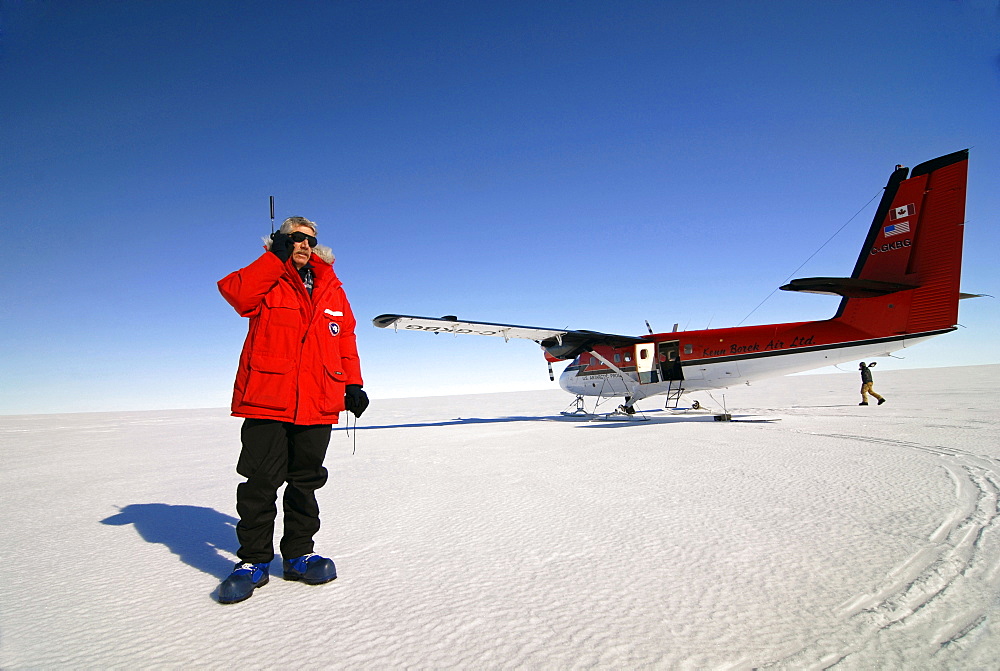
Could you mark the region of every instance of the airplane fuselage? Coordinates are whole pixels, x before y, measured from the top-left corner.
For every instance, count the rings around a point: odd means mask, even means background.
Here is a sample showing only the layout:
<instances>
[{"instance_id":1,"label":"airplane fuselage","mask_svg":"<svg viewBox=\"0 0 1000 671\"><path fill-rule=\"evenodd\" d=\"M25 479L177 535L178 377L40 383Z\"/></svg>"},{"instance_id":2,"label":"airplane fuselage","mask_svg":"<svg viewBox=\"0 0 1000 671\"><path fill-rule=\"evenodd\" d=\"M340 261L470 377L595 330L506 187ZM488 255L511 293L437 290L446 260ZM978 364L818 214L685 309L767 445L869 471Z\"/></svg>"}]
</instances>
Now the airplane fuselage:
<instances>
[{"instance_id":1,"label":"airplane fuselage","mask_svg":"<svg viewBox=\"0 0 1000 671\"><path fill-rule=\"evenodd\" d=\"M687 392L718 389L846 362L887 355L952 330L952 328L921 334L901 334L889 337L872 338L834 320L656 334L648 336L648 343L618 348L600 347L576 357L560 376L559 385L568 393L586 396L630 396L634 401L651 396L681 390Z\"/></svg>"}]
</instances>

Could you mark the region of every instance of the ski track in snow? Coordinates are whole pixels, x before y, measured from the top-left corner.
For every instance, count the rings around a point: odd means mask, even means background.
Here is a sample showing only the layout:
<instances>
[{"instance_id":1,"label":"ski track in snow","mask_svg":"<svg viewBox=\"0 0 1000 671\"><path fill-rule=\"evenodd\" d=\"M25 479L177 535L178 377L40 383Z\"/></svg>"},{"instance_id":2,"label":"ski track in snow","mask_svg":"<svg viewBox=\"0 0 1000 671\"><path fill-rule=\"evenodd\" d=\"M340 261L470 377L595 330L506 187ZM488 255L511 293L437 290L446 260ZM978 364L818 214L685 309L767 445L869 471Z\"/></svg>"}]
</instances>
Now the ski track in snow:
<instances>
[{"instance_id":1,"label":"ski track in snow","mask_svg":"<svg viewBox=\"0 0 1000 671\"><path fill-rule=\"evenodd\" d=\"M884 438L831 434L836 437L931 453L941 458L942 466L954 483L954 507L933 533L871 590L848 599L838 610L842 619L836 630L773 665L813 668L862 665L876 658L881 665L904 666L912 659L932 661L950 648L975 647L974 639L991 624L986 616L1000 589L1000 535L998 519L998 492L1000 485L1000 461L953 448ZM899 650L901 654L889 656L886 650Z\"/></svg>"},{"instance_id":2,"label":"ski track in snow","mask_svg":"<svg viewBox=\"0 0 1000 671\"><path fill-rule=\"evenodd\" d=\"M719 423L708 413L652 411L644 423L589 422L557 416L570 398L558 391L375 401L351 437L337 430L327 460L331 481L320 493L323 521L316 548L337 560L339 580L319 587L281 581L280 560L272 564L272 582L242 604L221 607L211 597L235 559L234 508L239 421L218 410L0 417L0 538L5 570L0 602L0 665L3 669L142 667L453 668L609 668L730 669L995 668L1000 654L1000 403L993 387L1000 365L876 373L876 389L890 400L884 407L857 407L857 375L793 376L724 392L734 418L770 421ZM706 393L690 396L716 408Z\"/></svg>"}]
</instances>

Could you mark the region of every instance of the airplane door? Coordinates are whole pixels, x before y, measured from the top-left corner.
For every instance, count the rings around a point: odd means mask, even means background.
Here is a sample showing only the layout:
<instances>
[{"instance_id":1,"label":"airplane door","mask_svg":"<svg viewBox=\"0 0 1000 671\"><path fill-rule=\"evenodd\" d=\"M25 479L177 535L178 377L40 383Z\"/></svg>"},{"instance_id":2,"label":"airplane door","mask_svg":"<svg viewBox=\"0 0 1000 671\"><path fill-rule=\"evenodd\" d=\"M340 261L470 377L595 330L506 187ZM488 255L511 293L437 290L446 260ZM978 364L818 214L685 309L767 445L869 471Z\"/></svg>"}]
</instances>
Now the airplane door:
<instances>
[{"instance_id":1,"label":"airplane door","mask_svg":"<svg viewBox=\"0 0 1000 671\"><path fill-rule=\"evenodd\" d=\"M658 360L660 371L660 379L664 381L673 380L682 380L684 377L679 356L679 341L664 341L658 343Z\"/></svg>"},{"instance_id":2,"label":"airplane door","mask_svg":"<svg viewBox=\"0 0 1000 671\"><path fill-rule=\"evenodd\" d=\"M640 384L647 384L657 382L659 377L654 369L655 359L655 345L651 343L648 344L639 344L635 346L636 368Z\"/></svg>"}]
</instances>

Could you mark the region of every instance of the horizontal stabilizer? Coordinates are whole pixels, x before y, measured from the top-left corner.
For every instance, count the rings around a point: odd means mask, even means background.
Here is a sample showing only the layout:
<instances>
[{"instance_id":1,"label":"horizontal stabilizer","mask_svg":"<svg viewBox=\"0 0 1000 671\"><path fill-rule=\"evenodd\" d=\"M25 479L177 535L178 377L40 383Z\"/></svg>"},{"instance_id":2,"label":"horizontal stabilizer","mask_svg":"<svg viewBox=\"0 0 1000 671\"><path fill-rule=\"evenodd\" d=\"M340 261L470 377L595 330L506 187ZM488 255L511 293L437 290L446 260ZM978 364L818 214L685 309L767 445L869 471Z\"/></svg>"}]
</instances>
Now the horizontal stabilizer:
<instances>
[{"instance_id":1,"label":"horizontal stabilizer","mask_svg":"<svg viewBox=\"0 0 1000 671\"><path fill-rule=\"evenodd\" d=\"M789 284L781 286L780 290L836 295L848 298L865 298L882 296L901 291L915 289L918 285L854 278L837 278L819 277L817 278L805 278L792 280Z\"/></svg>"},{"instance_id":2,"label":"horizontal stabilizer","mask_svg":"<svg viewBox=\"0 0 1000 671\"><path fill-rule=\"evenodd\" d=\"M648 341L644 338L579 330L556 329L460 320L451 316L440 318L387 314L372 319L375 327L463 335L478 335L503 337L506 341L513 338L532 340L539 343L548 353L559 359L568 359L599 345L619 347Z\"/></svg>"}]
</instances>

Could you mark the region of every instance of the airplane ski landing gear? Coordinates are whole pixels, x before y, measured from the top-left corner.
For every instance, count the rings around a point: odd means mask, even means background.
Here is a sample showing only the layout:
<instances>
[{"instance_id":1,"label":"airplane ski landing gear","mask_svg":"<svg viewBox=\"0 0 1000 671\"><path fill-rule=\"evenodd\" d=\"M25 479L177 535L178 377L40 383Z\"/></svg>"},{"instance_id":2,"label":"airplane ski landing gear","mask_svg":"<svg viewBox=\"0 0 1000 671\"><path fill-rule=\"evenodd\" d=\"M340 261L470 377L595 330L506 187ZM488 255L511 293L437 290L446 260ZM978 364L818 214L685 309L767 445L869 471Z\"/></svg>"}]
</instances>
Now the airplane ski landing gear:
<instances>
[{"instance_id":1,"label":"airplane ski landing gear","mask_svg":"<svg viewBox=\"0 0 1000 671\"><path fill-rule=\"evenodd\" d=\"M584 397L581 395L577 395L574 402L576 408L572 411L565 410L561 412L562 415L567 416L591 416L585 409L584 404Z\"/></svg>"},{"instance_id":2,"label":"airplane ski landing gear","mask_svg":"<svg viewBox=\"0 0 1000 671\"><path fill-rule=\"evenodd\" d=\"M593 415L593 419L604 421L623 421L630 422L649 421L649 418L641 413L637 414L635 408L620 404L614 412L596 415Z\"/></svg>"},{"instance_id":3,"label":"airplane ski landing gear","mask_svg":"<svg viewBox=\"0 0 1000 671\"><path fill-rule=\"evenodd\" d=\"M584 397L578 394L573 402L574 410L565 410L560 413L564 416L586 418L591 420L612 421L647 421L650 419L640 413L636 414L636 408L622 404L615 411L607 413L593 413L586 411L584 404Z\"/></svg>"}]
</instances>

